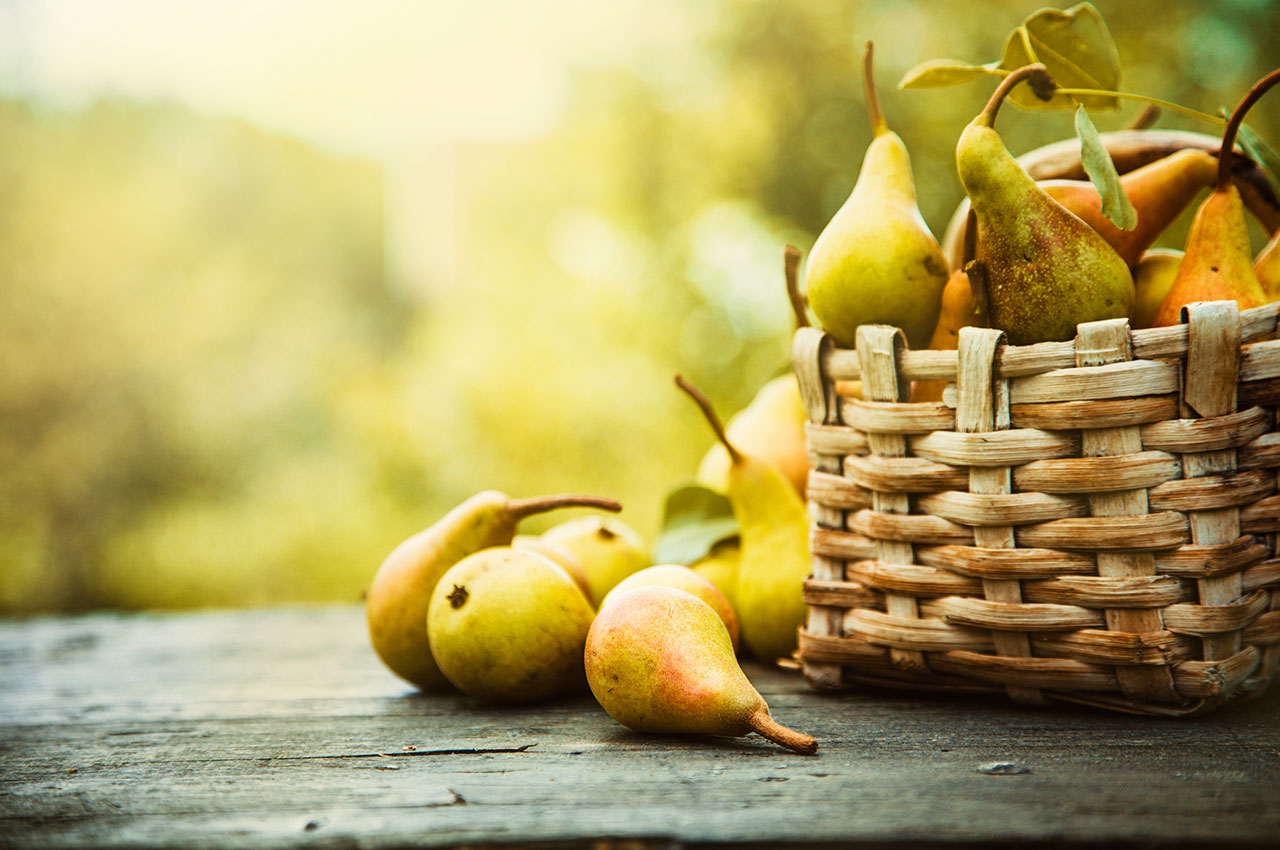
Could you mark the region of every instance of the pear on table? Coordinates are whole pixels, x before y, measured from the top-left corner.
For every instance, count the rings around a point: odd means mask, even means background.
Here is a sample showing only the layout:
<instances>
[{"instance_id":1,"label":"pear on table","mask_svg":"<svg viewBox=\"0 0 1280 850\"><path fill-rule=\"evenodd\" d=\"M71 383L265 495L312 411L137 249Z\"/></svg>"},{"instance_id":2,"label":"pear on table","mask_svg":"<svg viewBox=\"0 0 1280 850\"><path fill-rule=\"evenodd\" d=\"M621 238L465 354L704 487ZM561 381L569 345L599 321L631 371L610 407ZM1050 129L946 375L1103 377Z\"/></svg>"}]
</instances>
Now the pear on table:
<instances>
[{"instance_id":1,"label":"pear on table","mask_svg":"<svg viewBox=\"0 0 1280 850\"><path fill-rule=\"evenodd\" d=\"M529 516L558 508L588 507L617 512L621 507L617 501L591 496L568 495L516 500L493 489L475 494L427 528L399 544L380 565L367 592L365 608L367 625L374 650L391 671L425 691L447 690L451 687L431 656L427 631L427 616L431 595L442 575L464 557L489 547L510 545L517 533L519 521Z\"/></svg>"},{"instance_id":2,"label":"pear on table","mask_svg":"<svg viewBox=\"0 0 1280 850\"><path fill-rule=\"evenodd\" d=\"M440 671L456 688L475 698L494 703L530 703L579 692L585 682L582 663L586 634L596 613L577 584L565 570L543 555L509 547L492 547L466 557L444 573L431 596L427 620L430 649Z\"/></svg>"},{"instance_id":3,"label":"pear on table","mask_svg":"<svg viewBox=\"0 0 1280 850\"><path fill-rule=\"evenodd\" d=\"M739 666L725 623L709 605L686 591L664 586L643 586L622 593L602 608L588 632L585 653L585 669L590 690L604 709L621 724L639 732L717 735L737 737L755 733L801 754L815 754L818 742L812 737L784 727L771 718L767 704Z\"/></svg>"},{"instance_id":4,"label":"pear on table","mask_svg":"<svg viewBox=\"0 0 1280 850\"><path fill-rule=\"evenodd\" d=\"M585 515L565 521L544 532L540 537L543 543L567 552L577 563L588 585L588 598L597 608L608 592L622 579L651 564L648 547L643 537L630 525L618 518L598 515Z\"/></svg>"},{"instance_id":5,"label":"pear on table","mask_svg":"<svg viewBox=\"0 0 1280 850\"><path fill-rule=\"evenodd\" d=\"M690 593L708 604L723 620L736 653L739 642L739 626L736 614L725 595L709 580L687 566L674 564L661 564L645 568L629 576L612 589L601 604L601 608L608 606L610 602L635 587L657 586L672 587Z\"/></svg>"}]
</instances>

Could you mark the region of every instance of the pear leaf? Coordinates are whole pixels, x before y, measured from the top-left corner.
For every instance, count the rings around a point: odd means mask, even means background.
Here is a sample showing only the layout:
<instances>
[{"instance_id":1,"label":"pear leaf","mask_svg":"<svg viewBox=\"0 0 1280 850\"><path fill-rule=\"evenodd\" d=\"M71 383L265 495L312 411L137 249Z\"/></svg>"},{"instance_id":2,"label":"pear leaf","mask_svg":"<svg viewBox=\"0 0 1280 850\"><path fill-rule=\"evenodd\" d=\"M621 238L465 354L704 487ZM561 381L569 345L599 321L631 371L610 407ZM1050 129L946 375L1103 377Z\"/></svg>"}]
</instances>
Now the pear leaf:
<instances>
[{"instance_id":1,"label":"pear leaf","mask_svg":"<svg viewBox=\"0 0 1280 850\"><path fill-rule=\"evenodd\" d=\"M1043 9L1034 13L1008 36L998 68L1009 72L1036 61L1044 64L1059 88L1117 91L1121 82L1118 51L1102 16L1092 4L1085 2L1065 10ZM1008 97L1018 107L1029 110L1074 108L1078 103L1094 108L1114 109L1120 106L1118 97L1098 95L1076 96L1057 94L1047 101L1040 99L1029 87L1016 87Z\"/></svg>"},{"instance_id":2,"label":"pear leaf","mask_svg":"<svg viewBox=\"0 0 1280 850\"><path fill-rule=\"evenodd\" d=\"M1242 123L1238 129L1237 136L1238 142L1243 149L1265 172L1273 187L1280 188L1280 154L1260 135L1248 125Z\"/></svg>"},{"instance_id":3,"label":"pear leaf","mask_svg":"<svg viewBox=\"0 0 1280 850\"><path fill-rule=\"evenodd\" d=\"M652 553L655 563L692 564L710 552L716 544L738 535L739 525L728 499L725 495L702 485L690 483L676 488L667 494L664 504L661 528Z\"/></svg>"},{"instance_id":4,"label":"pear leaf","mask_svg":"<svg viewBox=\"0 0 1280 850\"><path fill-rule=\"evenodd\" d=\"M944 59L936 59L921 63L908 70L898 85L899 89L918 88L939 88L961 84L977 77L995 72L995 65L974 65L956 60Z\"/></svg>"},{"instance_id":5,"label":"pear leaf","mask_svg":"<svg viewBox=\"0 0 1280 850\"><path fill-rule=\"evenodd\" d=\"M1075 120L1077 132L1081 142L1081 159L1085 172L1099 192L1102 214L1121 230L1131 230L1137 225L1137 214L1121 185L1117 169L1085 107L1081 105L1076 109Z\"/></svg>"}]
</instances>

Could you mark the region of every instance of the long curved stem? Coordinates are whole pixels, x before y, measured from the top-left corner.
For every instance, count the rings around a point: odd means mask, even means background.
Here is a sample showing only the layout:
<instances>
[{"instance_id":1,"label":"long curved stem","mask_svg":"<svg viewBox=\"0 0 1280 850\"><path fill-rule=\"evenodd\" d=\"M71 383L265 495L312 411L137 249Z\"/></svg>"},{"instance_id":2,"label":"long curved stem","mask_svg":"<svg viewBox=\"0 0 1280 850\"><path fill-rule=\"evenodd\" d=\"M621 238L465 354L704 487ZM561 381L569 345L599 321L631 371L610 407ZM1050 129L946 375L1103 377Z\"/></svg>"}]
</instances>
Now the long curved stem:
<instances>
[{"instance_id":1,"label":"long curved stem","mask_svg":"<svg viewBox=\"0 0 1280 850\"><path fill-rule=\"evenodd\" d=\"M1273 86L1280 81L1280 69L1276 69L1257 81L1244 96L1232 112L1225 128L1219 159L1218 186L1219 191L1224 190L1231 180L1230 157L1229 153L1234 149L1235 138L1245 115L1254 104Z\"/></svg>"},{"instance_id":2,"label":"long curved stem","mask_svg":"<svg viewBox=\"0 0 1280 850\"><path fill-rule=\"evenodd\" d=\"M784 246L784 274L788 296L794 316L796 330L810 326L804 297L800 290L798 280L798 271L801 258L801 250L790 244Z\"/></svg>"},{"instance_id":3,"label":"long curved stem","mask_svg":"<svg viewBox=\"0 0 1280 850\"><path fill-rule=\"evenodd\" d=\"M511 516L518 521L529 516L560 508L581 507L594 508L614 512L620 511L622 507L618 501L609 498L586 495L568 494L507 501L506 507Z\"/></svg>"},{"instance_id":4,"label":"long curved stem","mask_svg":"<svg viewBox=\"0 0 1280 850\"><path fill-rule=\"evenodd\" d=\"M700 409L714 432L718 440L725 448L729 455L731 462L736 465L743 461L743 456L729 440L723 423L705 394L681 375L677 374L675 378L676 385L693 399Z\"/></svg>"},{"instance_id":5,"label":"long curved stem","mask_svg":"<svg viewBox=\"0 0 1280 850\"><path fill-rule=\"evenodd\" d=\"M993 127L996 116L1003 102L1014 87L1025 80L1031 83L1034 87L1055 85L1043 64L1035 63L1017 69L1003 79L975 121L987 127Z\"/></svg>"}]
</instances>

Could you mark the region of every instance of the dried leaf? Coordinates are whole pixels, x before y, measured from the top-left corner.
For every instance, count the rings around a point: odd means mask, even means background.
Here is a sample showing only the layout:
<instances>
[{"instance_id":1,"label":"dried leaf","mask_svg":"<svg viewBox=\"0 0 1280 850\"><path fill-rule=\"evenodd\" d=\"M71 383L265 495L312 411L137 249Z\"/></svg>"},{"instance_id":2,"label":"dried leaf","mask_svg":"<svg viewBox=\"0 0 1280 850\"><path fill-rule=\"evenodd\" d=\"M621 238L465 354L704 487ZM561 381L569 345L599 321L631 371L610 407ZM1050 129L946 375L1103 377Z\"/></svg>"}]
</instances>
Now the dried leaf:
<instances>
[{"instance_id":1,"label":"dried leaf","mask_svg":"<svg viewBox=\"0 0 1280 850\"><path fill-rule=\"evenodd\" d=\"M1043 63L1060 88L1079 89L1119 90L1120 70L1117 49L1103 18L1091 3L1082 3L1065 10L1043 9L1034 13L1009 35L998 67L1008 72L1035 62ZM1011 92L1009 98L1015 105L1028 110L1073 108L1079 104L1094 108L1114 109L1119 107L1119 99L1112 96L1072 96L1059 94L1047 101L1041 100L1030 88L1019 86Z\"/></svg>"},{"instance_id":2,"label":"dried leaf","mask_svg":"<svg viewBox=\"0 0 1280 850\"><path fill-rule=\"evenodd\" d=\"M739 532L739 526L727 497L723 494L699 484L685 484L671 491L665 499L661 529L652 553L656 563L691 564L710 552L716 544L736 536Z\"/></svg>"},{"instance_id":3,"label":"dried leaf","mask_svg":"<svg viewBox=\"0 0 1280 850\"><path fill-rule=\"evenodd\" d=\"M994 64L984 65L976 65L948 59L938 59L924 62L908 70L898 85L899 89L916 88L933 88L946 87L961 84L982 75L993 73L995 69Z\"/></svg>"},{"instance_id":4,"label":"dried leaf","mask_svg":"<svg viewBox=\"0 0 1280 850\"><path fill-rule=\"evenodd\" d=\"M1076 111L1075 120L1077 132L1081 142L1081 160L1086 173L1100 194L1102 214L1121 230L1132 230L1137 224L1137 214L1120 183L1120 178L1113 161L1100 137L1099 133L1083 106L1079 106Z\"/></svg>"}]
</instances>

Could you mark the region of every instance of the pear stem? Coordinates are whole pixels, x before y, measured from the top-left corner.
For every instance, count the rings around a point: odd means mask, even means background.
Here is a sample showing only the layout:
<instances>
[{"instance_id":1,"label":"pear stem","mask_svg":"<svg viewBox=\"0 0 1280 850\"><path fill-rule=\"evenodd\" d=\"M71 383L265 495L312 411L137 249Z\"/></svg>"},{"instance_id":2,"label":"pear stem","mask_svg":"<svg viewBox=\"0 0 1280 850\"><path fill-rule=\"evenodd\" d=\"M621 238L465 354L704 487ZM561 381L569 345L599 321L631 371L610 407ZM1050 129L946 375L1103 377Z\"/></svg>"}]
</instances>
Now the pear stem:
<instances>
[{"instance_id":1,"label":"pear stem","mask_svg":"<svg viewBox=\"0 0 1280 850\"><path fill-rule=\"evenodd\" d=\"M877 90L875 86L873 70L873 42L869 39L865 44L861 67L867 111L870 119L873 135L877 136L890 132L883 113Z\"/></svg>"},{"instance_id":2,"label":"pear stem","mask_svg":"<svg viewBox=\"0 0 1280 850\"><path fill-rule=\"evenodd\" d=\"M1220 149L1217 185L1218 192L1225 190L1231 181L1230 161L1237 133L1245 115L1254 104L1273 86L1280 81L1280 67L1266 75L1254 84L1231 113L1224 131L1222 144Z\"/></svg>"},{"instance_id":3,"label":"pear stem","mask_svg":"<svg viewBox=\"0 0 1280 850\"><path fill-rule=\"evenodd\" d=\"M718 440L726 449L733 464L737 465L743 462L744 457L729 440L722 422L705 394L678 373L675 377L675 384L690 396L698 406L714 432Z\"/></svg>"},{"instance_id":4,"label":"pear stem","mask_svg":"<svg viewBox=\"0 0 1280 850\"><path fill-rule=\"evenodd\" d=\"M803 755L815 755L818 747L818 741L811 736L796 731L775 722L765 707L761 707L747 718L747 724L756 732L763 737L786 748Z\"/></svg>"},{"instance_id":5,"label":"pear stem","mask_svg":"<svg viewBox=\"0 0 1280 850\"><path fill-rule=\"evenodd\" d=\"M609 498L586 495L567 494L514 500L508 500L506 508L512 518L518 521L532 515L556 509L575 507L595 508L612 512L619 512L622 506L618 501Z\"/></svg>"},{"instance_id":6,"label":"pear stem","mask_svg":"<svg viewBox=\"0 0 1280 850\"><path fill-rule=\"evenodd\" d=\"M993 127L996 116L1003 102L1014 87L1025 80L1031 83L1038 96L1042 96L1041 91L1046 88L1057 89L1049 75L1046 67L1038 62L1015 70L1003 79L978 117L974 122L987 127Z\"/></svg>"},{"instance_id":7,"label":"pear stem","mask_svg":"<svg viewBox=\"0 0 1280 850\"><path fill-rule=\"evenodd\" d=\"M799 288L798 277L798 270L801 257L801 251L794 246L789 244L784 247L784 270L787 292L795 320L795 328L798 329L810 326L804 297Z\"/></svg>"}]
</instances>

